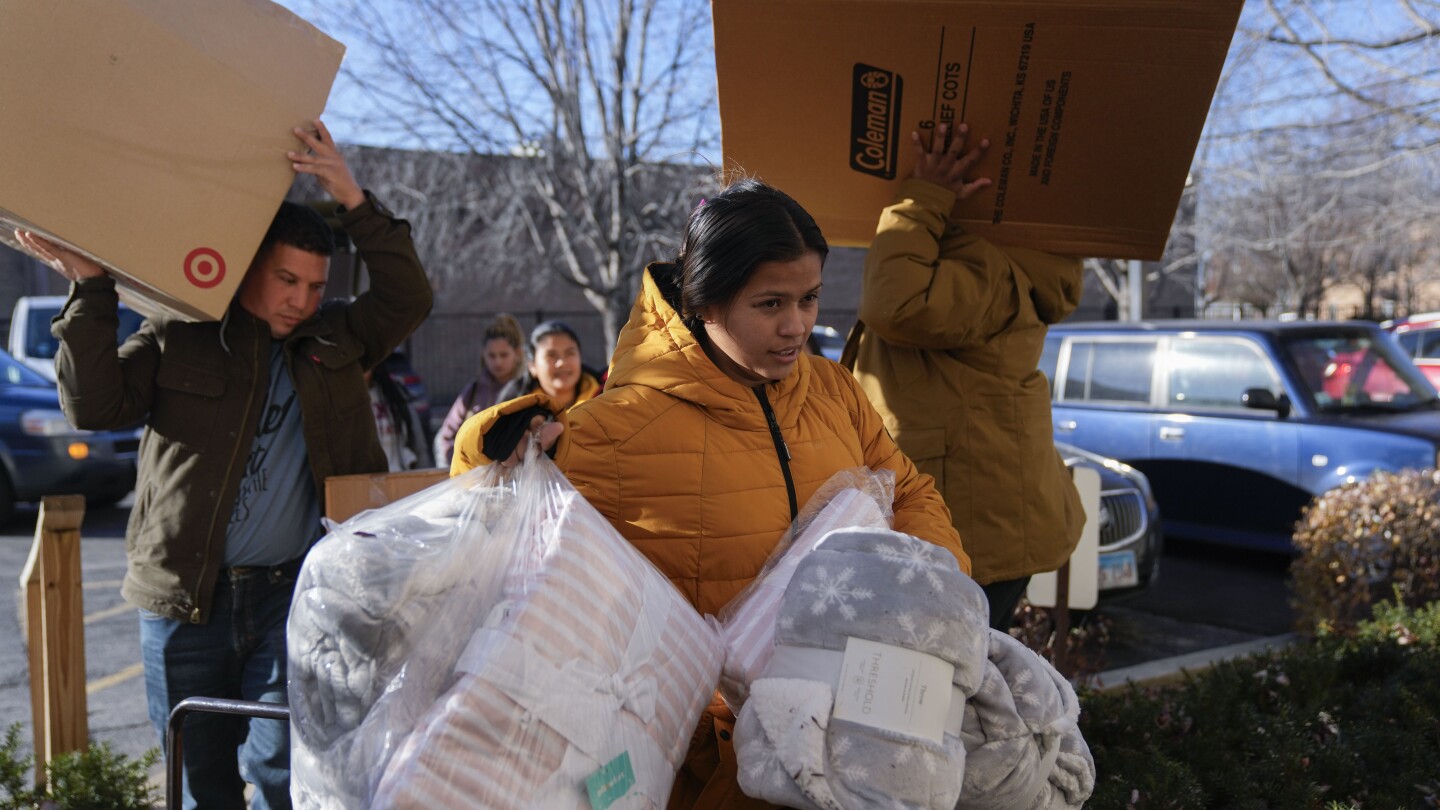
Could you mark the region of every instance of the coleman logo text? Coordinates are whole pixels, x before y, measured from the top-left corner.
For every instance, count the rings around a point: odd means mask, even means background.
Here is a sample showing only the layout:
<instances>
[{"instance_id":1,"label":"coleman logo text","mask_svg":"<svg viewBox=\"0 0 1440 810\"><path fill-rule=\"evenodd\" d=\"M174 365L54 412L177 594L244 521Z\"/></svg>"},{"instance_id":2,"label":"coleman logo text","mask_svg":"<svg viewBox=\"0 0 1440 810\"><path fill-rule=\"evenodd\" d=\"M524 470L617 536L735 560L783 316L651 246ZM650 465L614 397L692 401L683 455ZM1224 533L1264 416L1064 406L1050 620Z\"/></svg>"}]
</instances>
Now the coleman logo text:
<instances>
[{"instance_id":1,"label":"coleman logo text","mask_svg":"<svg viewBox=\"0 0 1440 810\"><path fill-rule=\"evenodd\" d=\"M857 62L853 70L850 164L854 170L888 180L895 179L900 117L902 77L890 71Z\"/></svg>"}]
</instances>

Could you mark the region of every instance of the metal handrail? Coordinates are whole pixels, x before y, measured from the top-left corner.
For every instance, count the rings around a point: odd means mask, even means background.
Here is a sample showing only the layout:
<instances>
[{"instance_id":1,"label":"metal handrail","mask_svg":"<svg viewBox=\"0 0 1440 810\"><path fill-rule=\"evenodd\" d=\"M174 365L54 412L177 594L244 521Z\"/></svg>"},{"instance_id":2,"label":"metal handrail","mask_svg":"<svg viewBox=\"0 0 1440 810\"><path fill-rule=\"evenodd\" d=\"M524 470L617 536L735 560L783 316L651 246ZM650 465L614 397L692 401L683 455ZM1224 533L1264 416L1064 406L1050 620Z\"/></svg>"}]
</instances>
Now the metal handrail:
<instances>
[{"instance_id":1,"label":"metal handrail","mask_svg":"<svg viewBox=\"0 0 1440 810\"><path fill-rule=\"evenodd\" d=\"M283 704L205 697L192 697L183 700L174 707L168 718L166 740L166 810L173 810L181 806L183 794L183 728L185 719L191 712L201 712L234 715L265 719L288 720L290 716L289 706Z\"/></svg>"}]
</instances>

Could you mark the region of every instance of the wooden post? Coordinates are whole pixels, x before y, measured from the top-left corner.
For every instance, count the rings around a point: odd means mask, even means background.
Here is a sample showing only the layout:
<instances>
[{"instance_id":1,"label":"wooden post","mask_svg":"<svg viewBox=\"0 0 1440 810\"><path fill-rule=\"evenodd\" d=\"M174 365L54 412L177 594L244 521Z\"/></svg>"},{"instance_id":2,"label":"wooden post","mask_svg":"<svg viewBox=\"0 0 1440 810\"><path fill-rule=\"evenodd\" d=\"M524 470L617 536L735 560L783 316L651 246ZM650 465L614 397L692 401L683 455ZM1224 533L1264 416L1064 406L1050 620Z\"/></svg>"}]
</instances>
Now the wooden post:
<instances>
[{"instance_id":1,"label":"wooden post","mask_svg":"<svg viewBox=\"0 0 1440 810\"><path fill-rule=\"evenodd\" d=\"M1068 649L1070 625L1070 561L1067 559L1057 572L1056 591L1056 604L1054 608L1054 625L1055 639L1052 657L1055 669L1067 678L1071 676Z\"/></svg>"},{"instance_id":2,"label":"wooden post","mask_svg":"<svg viewBox=\"0 0 1440 810\"><path fill-rule=\"evenodd\" d=\"M75 495L45 497L40 508L34 541L19 582L26 593L26 620L24 624L29 660L37 785L44 785L46 765L60 754L88 749L88 712L83 622L84 618L80 544L80 528L84 515L84 497Z\"/></svg>"}]
</instances>

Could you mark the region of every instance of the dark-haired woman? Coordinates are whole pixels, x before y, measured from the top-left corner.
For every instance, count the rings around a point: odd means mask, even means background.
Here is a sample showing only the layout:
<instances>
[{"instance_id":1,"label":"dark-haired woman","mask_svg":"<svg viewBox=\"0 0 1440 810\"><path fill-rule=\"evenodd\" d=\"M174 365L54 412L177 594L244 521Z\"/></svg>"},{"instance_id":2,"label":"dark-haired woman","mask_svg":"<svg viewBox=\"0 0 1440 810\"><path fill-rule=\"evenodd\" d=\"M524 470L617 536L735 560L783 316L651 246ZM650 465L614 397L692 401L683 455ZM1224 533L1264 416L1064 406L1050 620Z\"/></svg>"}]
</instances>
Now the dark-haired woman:
<instances>
[{"instance_id":1,"label":"dark-haired woman","mask_svg":"<svg viewBox=\"0 0 1440 810\"><path fill-rule=\"evenodd\" d=\"M499 395L504 386L520 374L524 366L524 337L519 324L512 315L501 313L494 318L483 333L481 342L482 360L478 375L459 394L446 415L435 438L434 449L435 460L438 465L446 466L450 464L455 435L464 420L502 400Z\"/></svg>"},{"instance_id":2,"label":"dark-haired woman","mask_svg":"<svg viewBox=\"0 0 1440 810\"><path fill-rule=\"evenodd\" d=\"M810 215L786 194L756 181L741 181L705 202L690 215L677 261L648 266L640 294L621 333L604 395L564 413L554 460L580 492L703 612L714 614L755 577L804 502L836 471L856 466L893 470L896 475L895 528L933 542L954 554L968 573L969 562L931 477L920 474L894 444L852 377L840 365L805 354L804 344L816 320L826 242ZM770 808L769 804L744 796L738 786L730 738L735 717L717 700L702 719L671 796L670 808ZM457 438L453 475L489 461L483 451L486 433L539 400L531 396L498 406L469 419Z\"/></svg>"},{"instance_id":3,"label":"dark-haired woman","mask_svg":"<svg viewBox=\"0 0 1440 810\"><path fill-rule=\"evenodd\" d=\"M540 323L531 331L529 345L531 358L525 373L505 385L497 396L497 402L503 403L535 392L543 392L548 406L556 414L595 397L600 393L602 386L598 379L582 365L580 340L576 332L562 321L551 320Z\"/></svg>"}]
</instances>

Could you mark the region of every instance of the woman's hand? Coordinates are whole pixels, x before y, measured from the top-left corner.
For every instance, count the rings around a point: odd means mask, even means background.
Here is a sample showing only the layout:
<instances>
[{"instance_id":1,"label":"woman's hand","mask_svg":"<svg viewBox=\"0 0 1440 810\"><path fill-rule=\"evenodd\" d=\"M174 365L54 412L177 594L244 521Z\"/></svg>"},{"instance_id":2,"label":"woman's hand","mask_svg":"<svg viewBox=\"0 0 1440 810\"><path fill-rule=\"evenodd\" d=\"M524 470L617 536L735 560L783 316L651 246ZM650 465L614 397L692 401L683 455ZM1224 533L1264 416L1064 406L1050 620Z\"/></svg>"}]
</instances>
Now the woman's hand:
<instances>
[{"instance_id":1,"label":"woman's hand","mask_svg":"<svg viewBox=\"0 0 1440 810\"><path fill-rule=\"evenodd\" d=\"M989 177L980 177L973 180L965 179L981 159L989 145L988 139L981 139L978 145L966 152L964 150L968 134L968 125L960 123L952 136L948 124L941 124L934 134L927 149L918 132L912 132L912 141L917 158L913 177L952 190L959 201L966 199L991 183Z\"/></svg>"},{"instance_id":2,"label":"woman's hand","mask_svg":"<svg viewBox=\"0 0 1440 810\"><path fill-rule=\"evenodd\" d=\"M531 437L538 437L541 452L547 452L554 446L564 429L563 424L543 415L536 415L531 420L529 427L511 455L506 459L500 462L502 468L509 469L522 462Z\"/></svg>"}]
</instances>

